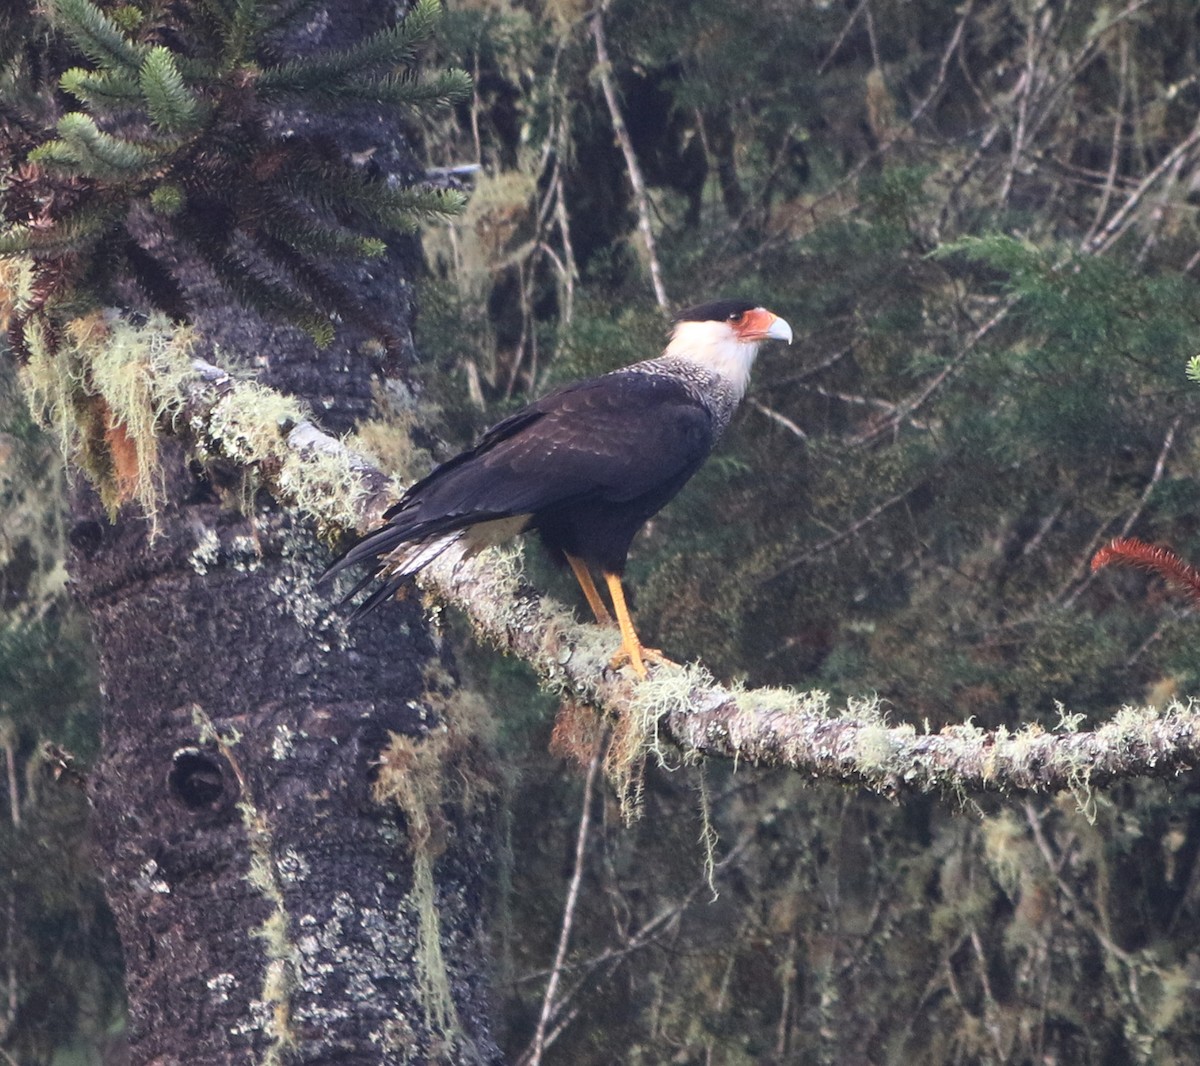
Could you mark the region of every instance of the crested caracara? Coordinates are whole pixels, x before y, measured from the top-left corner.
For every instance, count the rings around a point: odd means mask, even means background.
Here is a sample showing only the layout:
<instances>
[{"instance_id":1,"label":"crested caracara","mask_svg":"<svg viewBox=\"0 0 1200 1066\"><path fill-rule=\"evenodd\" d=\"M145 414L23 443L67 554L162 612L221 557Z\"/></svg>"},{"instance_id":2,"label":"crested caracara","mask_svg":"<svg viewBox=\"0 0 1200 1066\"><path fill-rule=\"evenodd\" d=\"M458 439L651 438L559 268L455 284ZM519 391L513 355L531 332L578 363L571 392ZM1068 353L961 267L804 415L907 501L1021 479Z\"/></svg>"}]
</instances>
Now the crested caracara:
<instances>
[{"instance_id":1,"label":"crested caracara","mask_svg":"<svg viewBox=\"0 0 1200 1066\"><path fill-rule=\"evenodd\" d=\"M364 536L331 569L331 573L370 559L382 584L355 612L370 610L452 545L461 544L469 553L522 532L536 530L551 553L569 563L598 622L612 622L591 572L603 575L623 641L612 665L628 663L640 677L646 674L644 659L658 654L640 645L620 585L629 547L638 530L673 497L704 462L741 400L760 344L768 339L792 340L791 326L773 313L746 300L720 300L695 307L677 314L668 344L660 356L552 392L490 428L476 445L435 468L385 513L386 524Z\"/></svg>"}]
</instances>

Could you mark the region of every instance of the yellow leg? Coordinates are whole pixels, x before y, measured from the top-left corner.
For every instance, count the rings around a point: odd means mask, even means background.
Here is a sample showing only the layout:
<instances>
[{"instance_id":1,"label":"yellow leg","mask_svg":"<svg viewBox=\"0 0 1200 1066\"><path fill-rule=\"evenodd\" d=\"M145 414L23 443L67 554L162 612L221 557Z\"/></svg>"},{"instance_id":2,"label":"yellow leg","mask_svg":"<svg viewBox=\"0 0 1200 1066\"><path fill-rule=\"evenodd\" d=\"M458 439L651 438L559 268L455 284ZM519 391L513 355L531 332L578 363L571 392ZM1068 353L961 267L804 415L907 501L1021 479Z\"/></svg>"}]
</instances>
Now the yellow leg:
<instances>
[{"instance_id":1,"label":"yellow leg","mask_svg":"<svg viewBox=\"0 0 1200 1066\"><path fill-rule=\"evenodd\" d=\"M583 561L569 554L564 553L571 568L598 623L602 625L610 624L612 619L595 585L591 575Z\"/></svg>"},{"instance_id":2,"label":"yellow leg","mask_svg":"<svg viewBox=\"0 0 1200 1066\"><path fill-rule=\"evenodd\" d=\"M627 607L620 578L618 574L605 572L604 576L610 595L622 637L622 647L611 662L611 667L616 668L628 662L640 679L647 675L644 659L664 663L671 663L659 650L643 647L635 631L629 611Z\"/></svg>"}]
</instances>

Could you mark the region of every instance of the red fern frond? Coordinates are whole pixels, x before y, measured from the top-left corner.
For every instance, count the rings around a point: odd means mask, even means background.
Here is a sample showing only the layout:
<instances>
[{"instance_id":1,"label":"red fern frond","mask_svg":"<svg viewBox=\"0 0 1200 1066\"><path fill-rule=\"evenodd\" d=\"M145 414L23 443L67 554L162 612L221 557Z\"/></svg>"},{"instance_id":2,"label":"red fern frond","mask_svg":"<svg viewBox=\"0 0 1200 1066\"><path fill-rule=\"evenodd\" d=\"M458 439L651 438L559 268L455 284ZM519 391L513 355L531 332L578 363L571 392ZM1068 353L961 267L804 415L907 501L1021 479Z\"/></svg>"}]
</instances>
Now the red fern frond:
<instances>
[{"instance_id":1,"label":"red fern frond","mask_svg":"<svg viewBox=\"0 0 1200 1066\"><path fill-rule=\"evenodd\" d=\"M1200 603L1200 569L1186 563L1174 552L1168 548L1148 544L1135 538L1117 538L1096 553L1091 562L1091 569L1095 571L1105 566L1113 564L1137 567L1155 574L1186 593L1195 602Z\"/></svg>"}]
</instances>

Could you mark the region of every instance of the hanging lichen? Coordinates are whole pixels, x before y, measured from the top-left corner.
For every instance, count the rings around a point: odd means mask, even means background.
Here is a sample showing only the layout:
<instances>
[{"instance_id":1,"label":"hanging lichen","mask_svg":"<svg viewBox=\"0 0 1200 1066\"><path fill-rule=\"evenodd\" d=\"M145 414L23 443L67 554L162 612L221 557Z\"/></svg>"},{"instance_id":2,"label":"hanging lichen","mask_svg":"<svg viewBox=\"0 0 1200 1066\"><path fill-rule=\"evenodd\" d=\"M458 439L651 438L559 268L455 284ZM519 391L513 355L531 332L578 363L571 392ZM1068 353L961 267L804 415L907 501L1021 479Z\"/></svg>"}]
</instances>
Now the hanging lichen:
<instances>
[{"instance_id":1,"label":"hanging lichen","mask_svg":"<svg viewBox=\"0 0 1200 1066\"><path fill-rule=\"evenodd\" d=\"M425 698L429 708L421 708L422 717L433 717L436 724L419 737L391 731L388 743L380 755L372 793L377 802L396 805L404 815L413 864L411 903L418 920L418 940L415 950L418 992L431 1029L444 1037L446 1049L458 1047L465 1038L453 999L441 941L441 921L437 899L435 864L445 849L451 826L446 811L453 806L465 817L478 816L478 808L494 791L494 784L471 753L491 729L488 712L471 693L455 688L448 697L432 684Z\"/></svg>"}]
</instances>

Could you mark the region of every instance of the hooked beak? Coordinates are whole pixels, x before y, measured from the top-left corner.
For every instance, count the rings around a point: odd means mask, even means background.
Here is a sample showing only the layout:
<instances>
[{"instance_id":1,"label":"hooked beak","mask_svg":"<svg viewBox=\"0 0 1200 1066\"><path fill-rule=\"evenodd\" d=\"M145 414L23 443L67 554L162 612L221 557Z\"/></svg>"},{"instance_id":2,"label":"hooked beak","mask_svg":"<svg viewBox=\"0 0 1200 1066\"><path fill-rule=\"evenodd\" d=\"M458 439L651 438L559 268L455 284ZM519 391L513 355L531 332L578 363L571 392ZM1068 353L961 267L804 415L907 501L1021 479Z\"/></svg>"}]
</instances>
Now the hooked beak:
<instances>
[{"instance_id":1,"label":"hooked beak","mask_svg":"<svg viewBox=\"0 0 1200 1066\"><path fill-rule=\"evenodd\" d=\"M760 341L768 339L777 339L792 343L793 333L789 324L779 316L760 307L746 313L738 330L739 338L744 341Z\"/></svg>"},{"instance_id":2,"label":"hooked beak","mask_svg":"<svg viewBox=\"0 0 1200 1066\"><path fill-rule=\"evenodd\" d=\"M768 338L783 340L790 345L793 339L793 332L788 322L780 317L769 312L767 313L771 315L772 320L766 334Z\"/></svg>"}]
</instances>

